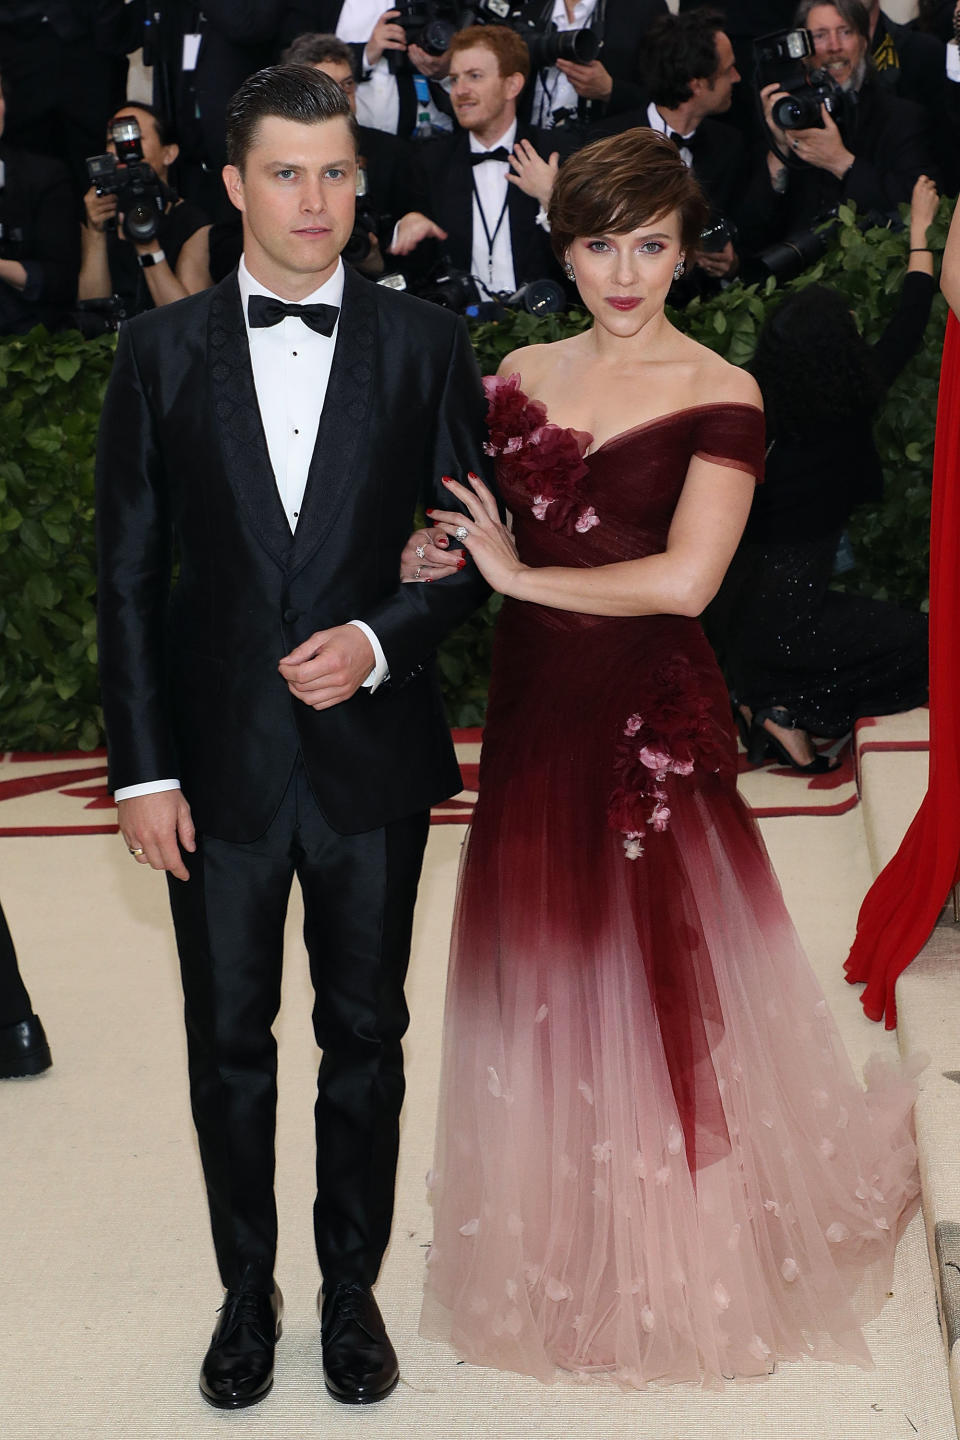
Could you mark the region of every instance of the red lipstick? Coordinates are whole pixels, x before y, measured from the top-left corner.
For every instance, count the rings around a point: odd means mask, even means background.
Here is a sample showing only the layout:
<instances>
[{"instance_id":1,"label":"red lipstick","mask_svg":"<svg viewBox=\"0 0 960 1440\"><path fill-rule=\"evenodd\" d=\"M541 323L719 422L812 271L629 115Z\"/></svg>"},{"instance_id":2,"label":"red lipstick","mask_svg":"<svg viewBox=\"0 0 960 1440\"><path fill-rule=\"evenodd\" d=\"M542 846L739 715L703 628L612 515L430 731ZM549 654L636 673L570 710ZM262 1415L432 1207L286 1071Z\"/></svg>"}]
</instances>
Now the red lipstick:
<instances>
[{"instance_id":1,"label":"red lipstick","mask_svg":"<svg viewBox=\"0 0 960 1440\"><path fill-rule=\"evenodd\" d=\"M624 312L632 310L638 306L641 302L639 298L633 297L625 297L607 296L605 301L614 308Z\"/></svg>"}]
</instances>

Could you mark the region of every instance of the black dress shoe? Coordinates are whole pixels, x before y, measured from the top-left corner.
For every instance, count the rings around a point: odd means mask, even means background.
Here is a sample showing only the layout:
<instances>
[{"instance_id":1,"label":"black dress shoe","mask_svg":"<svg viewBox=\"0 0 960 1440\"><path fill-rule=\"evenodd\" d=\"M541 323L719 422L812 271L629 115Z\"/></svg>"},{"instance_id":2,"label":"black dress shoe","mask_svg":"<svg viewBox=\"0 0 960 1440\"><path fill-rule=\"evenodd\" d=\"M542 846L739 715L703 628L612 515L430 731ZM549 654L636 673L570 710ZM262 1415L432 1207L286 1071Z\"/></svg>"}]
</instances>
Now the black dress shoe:
<instances>
[{"instance_id":1,"label":"black dress shoe","mask_svg":"<svg viewBox=\"0 0 960 1440\"><path fill-rule=\"evenodd\" d=\"M275 1285L272 1293L245 1289L227 1292L211 1342L202 1365L199 1384L204 1398L216 1408L235 1409L255 1404L266 1396L273 1384L275 1344L281 1334L282 1295Z\"/></svg>"},{"instance_id":2,"label":"black dress shoe","mask_svg":"<svg viewBox=\"0 0 960 1440\"><path fill-rule=\"evenodd\" d=\"M39 1017L31 1015L29 1019L11 1025L0 1027L0 1078L19 1078L40 1074L51 1066L52 1060L47 1040Z\"/></svg>"},{"instance_id":3,"label":"black dress shoe","mask_svg":"<svg viewBox=\"0 0 960 1440\"><path fill-rule=\"evenodd\" d=\"M324 1378L327 1391L337 1401L347 1404L368 1404L384 1399L396 1388L399 1378L397 1357L387 1334L378 1306L370 1288L359 1283L347 1281L321 1291L317 1301L320 1312Z\"/></svg>"}]
</instances>

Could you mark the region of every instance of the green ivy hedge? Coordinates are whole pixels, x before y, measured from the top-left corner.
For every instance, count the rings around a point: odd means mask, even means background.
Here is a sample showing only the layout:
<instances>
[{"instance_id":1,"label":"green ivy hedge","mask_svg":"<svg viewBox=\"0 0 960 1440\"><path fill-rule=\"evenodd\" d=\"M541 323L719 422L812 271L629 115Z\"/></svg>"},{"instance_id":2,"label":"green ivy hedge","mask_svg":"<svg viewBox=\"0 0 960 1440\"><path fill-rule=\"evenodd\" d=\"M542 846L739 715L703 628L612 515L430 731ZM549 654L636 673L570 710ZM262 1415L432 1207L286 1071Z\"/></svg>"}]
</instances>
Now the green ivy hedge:
<instances>
[{"instance_id":1,"label":"green ivy hedge","mask_svg":"<svg viewBox=\"0 0 960 1440\"><path fill-rule=\"evenodd\" d=\"M97 687L94 609L93 462L98 417L113 355L113 337L87 341L71 331L50 337L41 329L0 346L0 749L94 749L103 739ZM848 587L918 605L924 603L927 589L929 502L939 360L947 307L938 295L923 351L912 361L890 393L876 427L887 479L883 504L857 513L852 530L857 566L844 580ZM852 211L843 209L825 258L788 288L823 280L847 295L869 341L879 336L895 305L906 262L907 237L884 229L859 230ZM747 365L776 286L770 281L765 288L735 286L672 317L682 329L734 363ZM484 711L491 639L499 597L495 598L442 646L439 659L451 720L462 725L481 723ZM492 373L506 353L525 344L548 342L585 329L590 317L576 313L539 319L519 312L507 322L474 325L473 341L483 373ZM931 246L943 249L952 206L945 200L931 234Z\"/></svg>"}]
</instances>

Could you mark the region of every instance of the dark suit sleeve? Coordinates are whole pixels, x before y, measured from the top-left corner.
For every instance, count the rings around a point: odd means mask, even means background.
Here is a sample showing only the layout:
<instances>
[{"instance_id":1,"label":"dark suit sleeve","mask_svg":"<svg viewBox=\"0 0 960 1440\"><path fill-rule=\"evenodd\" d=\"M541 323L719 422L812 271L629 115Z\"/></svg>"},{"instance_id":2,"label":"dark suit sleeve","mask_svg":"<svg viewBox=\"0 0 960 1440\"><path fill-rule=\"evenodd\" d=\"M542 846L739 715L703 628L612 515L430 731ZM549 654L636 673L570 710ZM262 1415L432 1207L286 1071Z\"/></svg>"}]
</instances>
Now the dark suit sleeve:
<instances>
[{"instance_id":1,"label":"dark suit sleeve","mask_svg":"<svg viewBox=\"0 0 960 1440\"><path fill-rule=\"evenodd\" d=\"M911 102L891 97L889 117L884 125L871 159L859 154L845 176L843 186L844 197L855 202L859 212L877 211L881 213L894 209L900 204L909 201L913 186L921 174L932 174L936 168L929 145L927 117L922 109Z\"/></svg>"},{"instance_id":2,"label":"dark suit sleeve","mask_svg":"<svg viewBox=\"0 0 960 1440\"><path fill-rule=\"evenodd\" d=\"M386 657L392 682L397 685L422 669L439 643L489 595L489 588L470 561L460 573L429 584L398 584L396 590L372 610L358 617L375 630ZM456 321L443 394L434 423L435 433L428 473L424 478L422 497L425 508L462 509L440 482L446 474L463 481L471 470L493 487L492 463L482 450L486 432L486 407L479 372L464 321Z\"/></svg>"},{"instance_id":3,"label":"dark suit sleeve","mask_svg":"<svg viewBox=\"0 0 960 1440\"><path fill-rule=\"evenodd\" d=\"M178 776L178 767L168 721L165 652L165 618L171 578L171 529L163 464L158 442L156 422L142 383L134 338L135 325L122 329L102 412L97 455L98 646L101 689L108 743L110 789Z\"/></svg>"}]
</instances>

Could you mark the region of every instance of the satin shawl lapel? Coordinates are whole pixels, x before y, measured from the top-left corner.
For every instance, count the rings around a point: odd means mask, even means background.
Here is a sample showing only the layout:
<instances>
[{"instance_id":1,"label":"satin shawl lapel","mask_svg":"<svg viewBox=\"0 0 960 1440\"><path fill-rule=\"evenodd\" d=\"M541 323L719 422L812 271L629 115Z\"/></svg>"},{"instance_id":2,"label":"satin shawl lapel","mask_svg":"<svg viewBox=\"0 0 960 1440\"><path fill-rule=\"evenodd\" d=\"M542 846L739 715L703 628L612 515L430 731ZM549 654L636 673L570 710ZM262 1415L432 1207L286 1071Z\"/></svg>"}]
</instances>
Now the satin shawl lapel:
<instances>
[{"instance_id":1,"label":"satin shawl lapel","mask_svg":"<svg viewBox=\"0 0 960 1440\"><path fill-rule=\"evenodd\" d=\"M214 288L208 324L209 375L214 414L227 478L239 507L272 558L285 567L294 541L279 495L265 437L256 394L236 271Z\"/></svg>"},{"instance_id":2,"label":"satin shawl lapel","mask_svg":"<svg viewBox=\"0 0 960 1440\"><path fill-rule=\"evenodd\" d=\"M325 541L349 487L356 483L356 460L359 445L368 425L374 377L374 363L378 332L374 284L357 276L348 265L345 271L345 288L332 366L290 559L290 570L300 569Z\"/></svg>"}]
</instances>

